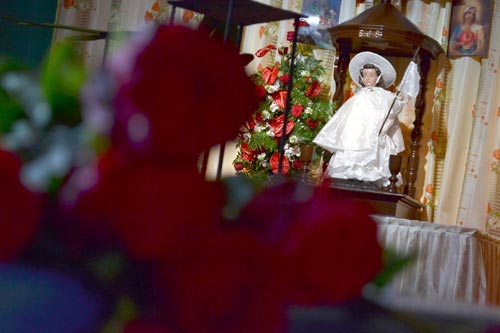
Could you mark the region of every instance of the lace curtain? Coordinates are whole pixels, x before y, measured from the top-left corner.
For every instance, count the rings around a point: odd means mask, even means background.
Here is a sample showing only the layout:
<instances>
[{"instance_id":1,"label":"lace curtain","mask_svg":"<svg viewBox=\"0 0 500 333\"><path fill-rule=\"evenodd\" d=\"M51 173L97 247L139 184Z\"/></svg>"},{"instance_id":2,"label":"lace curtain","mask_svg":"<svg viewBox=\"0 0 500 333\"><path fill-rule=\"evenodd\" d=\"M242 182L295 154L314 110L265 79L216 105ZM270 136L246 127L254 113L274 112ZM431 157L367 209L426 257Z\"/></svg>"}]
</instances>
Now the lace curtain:
<instances>
[{"instance_id":1,"label":"lace curtain","mask_svg":"<svg viewBox=\"0 0 500 333\"><path fill-rule=\"evenodd\" d=\"M494 234L500 227L500 95L495 93L500 90L500 82L498 77L500 21L500 0L492 0L494 9L488 58L482 59L472 58L448 59L445 55L433 62L427 95L427 110L424 120L419 181L418 198L426 204L425 219L448 225L461 225L490 231ZM57 23L111 31L138 30L154 22L169 19L171 7L163 0L65 0L59 2ZM392 0L394 4L425 33L437 40L445 50L448 40L451 6L451 1L406 0ZM246 28L242 45L242 52L254 53L257 49L270 43L278 43L286 41L286 32L292 30L291 21L255 25ZM81 50L90 65L96 68L101 64L105 48L104 41L82 43ZM343 0L339 15L340 22L350 19L379 1L352 1ZM196 26L203 17L190 11L177 10L175 22ZM260 0L265 3L291 10L300 11L304 0ZM316 55L324 61L327 72L325 79L331 85L334 51L318 51ZM226 151L224 174L232 174L232 153L230 145ZM264 66L273 59L257 59L249 65L248 72L255 71L259 65ZM68 31L56 31L54 40L60 40L69 35ZM112 40L108 46L111 53L115 44Z\"/></svg>"}]
</instances>

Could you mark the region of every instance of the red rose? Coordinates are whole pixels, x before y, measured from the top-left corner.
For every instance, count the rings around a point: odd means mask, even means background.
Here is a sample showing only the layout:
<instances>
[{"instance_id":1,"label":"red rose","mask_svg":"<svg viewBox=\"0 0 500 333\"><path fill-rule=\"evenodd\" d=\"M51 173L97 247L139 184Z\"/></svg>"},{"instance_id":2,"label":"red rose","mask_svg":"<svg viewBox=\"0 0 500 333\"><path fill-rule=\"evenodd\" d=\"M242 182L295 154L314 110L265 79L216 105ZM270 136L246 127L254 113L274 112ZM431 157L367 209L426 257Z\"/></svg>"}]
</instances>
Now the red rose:
<instances>
[{"instance_id":1,"label":"red rose","mask_svg":"<svg viewBox=\"0 0 500 333\"><path fill-rule=\"evenodd\" d=\"M320 94L321 90L321 87L319 82L315 80L309 85L304 94L305 94L306 97L312 98L316 97Z\"/></svg>"},{"instance_id":2,"label":"red rose","mask_svg":"<svg viewBox=\"0 0 500 333\"><path fill-rule=\"evenodd\" d=\"M276 117L269 121L269 123L273 129L274 135L275 137L280 138L283 134L284 119L284 115L283 114L277 117ZM294 121L290 120L287 121L286 131L286 135L290 134L293 129L295 125Z\"/></svg>"},{"instance_id":3,"label":"red rose","mask_svg":"<svg viewBox=\"0 0 500 333\"><path fill-rule=\"evenodd\" d=\"M292 40L293 42L294 37L294 33L293 31L289 31L288 33L287 31L287 41L291 42Z\"/></svg>"},{"instance_id":4,"label":"red rose","mask_svg":"<svg viewBox=\"0 0 500 333\"><path fill-rule=\"evenodd\" d=\"M131 146L136 150L154 151L171 156L176 160L187 159L196 162L200 152L218 143L233 139L239 128L258 107L258 100L255 96L255 86L247 76L240 58L232 46L216 38L210 38L205 32L181 27L160 26L153 37L136 58L129 76L129 80L119 85L114 101L116 112L112 138L114 144ZM206 56L200 57L201 52Z\"/></svg>"},{"instance_id":5,"label":"red rose","mask_svg":"<svg viewBox=\"0 0 500 333\"><path fill-rule=\"evenodd\" d=\"M240 171L243 170L243 163L241 162L235 162L233 165L233 166L236 171Z\"/></svg>"},{"instance_id":6,"label":"red rose","mask_svg":"<svg viewBox=\"0 0 500 333\"><path fill-rule=\"evenodd\" d=\"M287 85L289 81L289 74L285 74L279 77L279 78L281 82L285 85Z\"/></svg>"},{"instance_id":7,"label":"red rose","mask_svg":"<svg viewBox=\"0 0 500 333\"><path fill-rule=\"evenodd\" d=\"M301 115L303 110L303 106L300 104L295 104L292 109L291 112L292 116L296 118L299 118Z\"/></svg>"},{"instance_id":8,"label":"red rose","mask_svg":"<svg viewBox=\"0 0 500 333\"><path fill-rule=\"evenodd\" d=\"M293 161L293 167L296 169L302 169L304 164L303 163L303 162L297 159Z\"/></svg>"},{"instance_id":9,"label":"red rose","mask_svg":"<svg viewBox=\"0 0 500 333\"><path fill-rule=\"evenodd\" d=\"M6 151L0 150L0 236L0 261L9 260L18 254L27 244L33 236L37 229L42 208L42 202L40 196L31 192L20 182L19 173L21 162L16 155Z\"/></svg>"},{"instance_id":10,"label":"red rose","mask_svg":"<svg viewBox=\"0 0 500 333\"><path fill-rule=\"evenodd\" d=\"M279 153L275 151L271 157L269 162L273 173L276 174L278 173L279 161ZM282 163L282 171L281 169L282 174L288 174L290 170L290 164L286 156L283 156Z\"/></svg>"},{"instance_id":11,"label":"red rose","mask_svg":"<svg viewBox=\"0 0 500 333\"><path fill-rule=\"evenodd\" d=\"M259 85L258 84L255 88L255 93L256 95L259 99L263 99L266 95L266 91L264 87L265 86Z\"/></svg>"},{"instance_id":12,"label":"red rose","mask_svg":"<svg viewBox=\"0 0 500 333\"><path fill-rule=\"evenodd\" d=\"M318 121L316 120L314 120L310 118L309 117L306 121L307 126L312 129L315 129L318 125Z\"/></svg>"}]
</instances>

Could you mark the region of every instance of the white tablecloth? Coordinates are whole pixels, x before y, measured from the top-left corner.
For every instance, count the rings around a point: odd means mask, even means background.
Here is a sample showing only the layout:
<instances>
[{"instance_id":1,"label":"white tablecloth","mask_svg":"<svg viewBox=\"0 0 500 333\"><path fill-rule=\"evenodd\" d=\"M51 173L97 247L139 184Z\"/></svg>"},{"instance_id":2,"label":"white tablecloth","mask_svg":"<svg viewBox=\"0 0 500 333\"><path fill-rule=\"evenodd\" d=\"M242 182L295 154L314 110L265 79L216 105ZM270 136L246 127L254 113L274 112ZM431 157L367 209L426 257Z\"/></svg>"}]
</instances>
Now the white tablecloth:
<instances>
[{"instance_id":1,"label":"white tablecloth","mask_svg":"<svg viewBox=\"0 0 500 333\"><path fill-rule=\"evenodd\" d=\"M484 265L478 238L478 231L474 229L449 226L377 215L375 219L378 224L379 239L383 247L390 248L403 255L416 253L417 259L413 264L409 265L392 280L390 287L398 293L410 296L418 296L426 298L434 298L442 300L457 300L484 304L486 300L486 281Z\"/></svg>"}]
</instances>

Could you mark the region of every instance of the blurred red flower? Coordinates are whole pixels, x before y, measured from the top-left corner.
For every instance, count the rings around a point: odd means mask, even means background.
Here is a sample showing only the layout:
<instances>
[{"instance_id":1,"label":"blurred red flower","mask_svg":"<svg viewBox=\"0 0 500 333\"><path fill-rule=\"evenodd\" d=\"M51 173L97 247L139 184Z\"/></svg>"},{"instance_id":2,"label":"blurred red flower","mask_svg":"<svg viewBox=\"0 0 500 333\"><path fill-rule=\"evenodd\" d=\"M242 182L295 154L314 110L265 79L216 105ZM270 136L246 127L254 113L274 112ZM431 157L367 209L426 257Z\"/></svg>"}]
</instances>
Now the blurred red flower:
<instances>
[{"instance_id":1,"label":"blurred red flower","mask_svg":"<svg viewBox=\"0 0 500 333\"><path fill-rule=\"evenodd\" d=\"M294 168L299 169L303 168L303 164L304 166L303 162L297 159L293 161L293 166Z\"/></svg>"},{"instance_id":2,"label":"blurred red flower","mask_svg":"<svg viewBox=\"0 0 500 333\"><path fill-rule=\"evenodd\" d=\"M83 204L86 212L83 216L98 217L109 224L110 228L126 246L132 255L139 259L156 259L168 257L173 249L192 233L201 233L217 228L221 210L225 197L222 184L205 182L191 165L177 165L169 160L149 159L138 159L119 150L112 150L101 158L97 169L98 179L97 183L87 190L81 192L75 206Z\"/></svg>"},{"instance_id":3,"label":"blurred red flower","mask_svg":"<svg viewBox=\"0 0 500 333\"><path fill-rule=\"evenodd\" d=\"M42 211L42 199L40 195L29 191L20 181L19 174L21 162L17 156L10 152L0 150L0 228L1 232L0 241L0 261L8 260L16 256L32 238L37 229Z\"/></svg>"},{"instance_id":4,"label":"blurred red flower","mask_svg":"<svg viewBox=\"0 0 500 333\"><path fill-rule=\"evenodd\" d=\"M381 267L381 248L377 240L377 230L375 222L369 217L372 209L347 197L340 195L332 189L323 187L313 187L298 183L287 182L267 188L256 196L241 212L240 224L253 231L262 238L280 248L290 257L292 274L290 278L293 282L292 302L304 305L330 305L359 296L364 285L373 279Z\"/></svg>"},{"instance_id":5,"label":"blurred red flower","mask_svg":"<svg viewBox=\"0 0 500 333\"><path fill-rule=\"evenodd\" d=\"M164 328L164 324L150 321L150 320L137 319L127 323L123 329L123 333L176 333L176 331L171 330L165 327Z\"/></svg>"},{"instance_id":6,"label":"blurred red flower","mask_svg":"<svg viewBox=\"0 0 500 333\"><path fill-rule=\"evenodd\" d=\"M268 246L247 234L232 230L227 230L223 232L200 238L189 243L185 243L178 249L183 255L172 261L166 263L158 279L159 289L165 292L163 300L167 302L166 309L179 331L184 332L211 333L270 333L281 332L286 324L286 302L289 275L285 258Z\"/></svg>"},{"instance_id":7,"label":"blurred red flower","mask_svg":"<svg viewBox=\"0 0 500 333\"><path fill-rule=\"evenodd\" d=\"M244 166L243 167L243 163L240 162L234 163L234 166L233 164L235 171L239 171L243 170Z\"/></svg>"},{"instance_id":8,"label":"blurred red flower","mask_svg":"<svg viewBox=\"0 0 500 333\"><path fill-rule=\"evenodd\" d=\"M382 267L382 251L377 239L377 228L375 223L369 215L372 211L368 206L341 195L326 187L316 188L310 198L297 213L288 238L285 243L285 250L292 256L294 261L293 270L296 274L295 287L296 297L295 301L302 304L333 304L358 297L364 285L373 279Z\"/></svg>"},{"instance_id":9,"label":"blurred red flower","mask_svg":"<svg viewBox=\"0 0 500 333\"><path fill-rule=\"evenodd\" d=\"M194 31L184 27L176 27L160 26L150 41L138 55L129 76L129 80L120 85L114 100L116 111L116 118L113 130L113 143L120 145L125 144L133 147L167 154L177 159L187 159L196 161L199 153L215 144L233 139L239 128L258 106L258 100L255 95L255 86L246 75L242 61L232 46L217 39L200 30Z\"/></svg>"}]
</instances>

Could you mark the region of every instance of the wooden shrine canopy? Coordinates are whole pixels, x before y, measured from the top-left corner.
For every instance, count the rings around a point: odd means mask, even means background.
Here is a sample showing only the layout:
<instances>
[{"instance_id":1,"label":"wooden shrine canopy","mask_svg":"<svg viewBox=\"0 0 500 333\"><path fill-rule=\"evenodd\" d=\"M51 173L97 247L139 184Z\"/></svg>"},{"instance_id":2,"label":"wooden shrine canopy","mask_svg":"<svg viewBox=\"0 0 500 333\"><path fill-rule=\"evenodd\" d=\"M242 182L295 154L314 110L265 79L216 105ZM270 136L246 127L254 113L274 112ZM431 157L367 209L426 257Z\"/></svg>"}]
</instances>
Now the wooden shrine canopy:
<instances>
[{"instance_id":1,"label":"wooden shrine canopy","mask_svg":"<svg viewBox=\"0 0 500 333\"><path fill-rule=\"evenodd\" d=\"M411 135L410 152L406 166L404 194L414 198L416 190L415 185L417 177L419 164L419 155L422 121L426 107L425 96L428 85L428 77L431 59L435 59L444 51L438 42L423 33L396 8L390 2L384 1L383 2L367 10L350 20L328 29L335 47L338 53L337 64L337 70L335 76L337 87L334 98L340 105L343 101L343 89L345 84L351 54L363 51L371 51L386 57L398 57L413 58L419 66L420 76L420 92L415 102L415 115L414 128Z\"/></svg>"}]
</instances>

